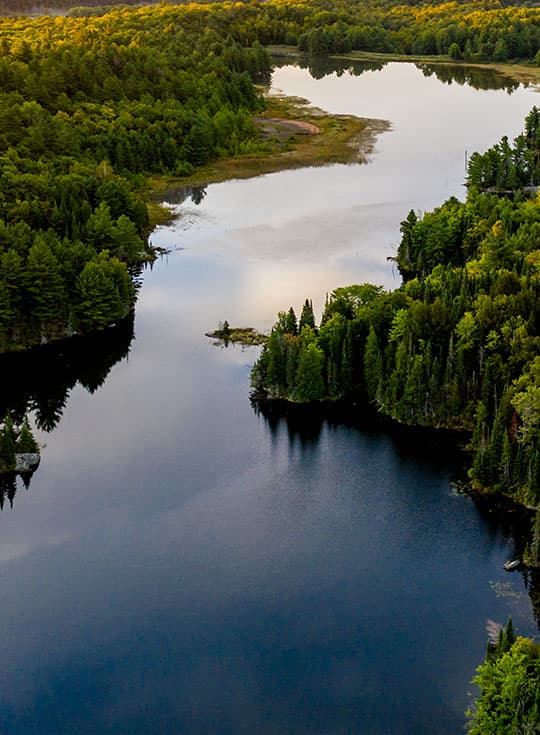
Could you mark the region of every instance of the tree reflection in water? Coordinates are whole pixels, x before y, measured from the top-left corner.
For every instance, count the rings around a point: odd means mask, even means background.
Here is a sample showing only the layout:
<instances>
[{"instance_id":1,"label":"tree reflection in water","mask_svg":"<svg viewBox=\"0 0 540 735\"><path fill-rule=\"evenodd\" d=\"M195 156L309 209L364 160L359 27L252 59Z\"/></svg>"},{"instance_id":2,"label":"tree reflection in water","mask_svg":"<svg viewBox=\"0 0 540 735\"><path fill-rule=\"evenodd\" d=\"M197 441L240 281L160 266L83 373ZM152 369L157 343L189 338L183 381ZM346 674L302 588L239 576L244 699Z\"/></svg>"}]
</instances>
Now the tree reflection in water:
<instances>
[{"instance_id":1,"label":"tree reflection in water","mask_svg":"<svg viewBox=\"0 0 540 735\"><path fill-rule=\"evenodd\" d=\"M134 335L134 314L116 325L90 335L72 338L21 353L7 354L0 357L0 368L3 378L3 387L0 391L0 416L10 415L15 424L21 424L28 413L32 414L36 426L42 431L51 432L58 424L62 416L72 389L78 384L85 388L89 393L94 393L105 381L112 367L128 355ZM33 472L15 473L0 473L0 509L4 508L7 500L12 508L18 484L18 474L22 484L28 489Z\"/></svg>"}]
</instances>

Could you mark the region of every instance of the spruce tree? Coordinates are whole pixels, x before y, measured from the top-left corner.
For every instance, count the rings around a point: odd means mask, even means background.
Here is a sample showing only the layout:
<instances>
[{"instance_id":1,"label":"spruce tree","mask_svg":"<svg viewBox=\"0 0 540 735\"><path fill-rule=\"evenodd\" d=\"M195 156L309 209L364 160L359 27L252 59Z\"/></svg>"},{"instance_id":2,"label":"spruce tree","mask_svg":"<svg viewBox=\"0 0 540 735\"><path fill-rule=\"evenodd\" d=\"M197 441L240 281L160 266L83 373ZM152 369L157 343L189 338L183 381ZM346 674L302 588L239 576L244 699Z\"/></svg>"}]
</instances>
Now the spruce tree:
<instances>
[{"instance_id":1,"label":"spruce tree","mask_svg":"<svg viewBox=\"0 0 540 735\"><path fill-rule=\"evenodd\" d=\"M325 389L323 375L324 355L321 349L314 342L300 344L301 346L295 384L294 399L300 402L307 402L319 400L325 397Z\"/></svg>"},{"instance_id":2,"label":"spruce tree","mask_svg":"<svg viewBox=\"0 0 540 735\"><path fill-rule=\"evenodd\" d=\"M37 237L35 243L30 250L27 261L25 273L25 286L30 298L32 313L40 322L41 330L45 335L61 333L66 324L67 318L67 300L65 288L60 266L55 256L43 238Z\"/></svg>"},{"instance_id":3,"label":"spruce tree","mask_svg":"<svg viewBox=\"0 0 540 735\"><path fill-rule=\"evenodd\" d=\"M15 434L12 420L8 414L4 420L4 425L1 431L0 450L0 465L3 472L9 472L15 470Z\"/></svg>"},{"instance_id":4,"label":"spruce tree","mask_svg":"<svg viewBox=\"0 0 540 735\"><path fill-rule=\"evenodd\" d=\"M39 448L29 425L27 417L25 415L15 446L15 451L18 453L35 453L39 452Z\"/></svg>"},{"instance_id":5,"label":"spruce tree","mask_svg":"<svg viewBox=\"0 0 540 735\"><path fill-rule=\"evenodd\" d=\"M292 306L287 313L285 325L286 332L291 335L296 336L298 333L298 325L296 315Z\"/></svg>"},{"instance_id":6,"label":"spruce tree","mask_svg":"<svg viewBox=\"0 0 540 735\"><path fill-rule=\"evenodd\" d=\"M509 616L507 624L504 631L505 650L509 650L514 643L516 638L514 631L512 618L513 617Z\"/></svg>"},{"instance_id":7,"label":"spruce tree","mask_svg":"<svg viewBox=\"0 0 540 735\"><path fill-rule=\"evenodd\" d=\"M315 319L311 300L306 299L303 306L299 323L298 330L301 334L303 328L307 326L314 330L316 329Z\"/></svg>"},{"instance_id":8,"label":"spruce tree","mask_svg":"<svg viewBox=\"0 0 540 735\"><path fill-rule=\"evenodd\" d=\"M382 355L374 328L371 326L367 339L364 354L364 379L368 398L372 401L376 399L378 387L382 376Z\"/></svg>"}]
</instances>

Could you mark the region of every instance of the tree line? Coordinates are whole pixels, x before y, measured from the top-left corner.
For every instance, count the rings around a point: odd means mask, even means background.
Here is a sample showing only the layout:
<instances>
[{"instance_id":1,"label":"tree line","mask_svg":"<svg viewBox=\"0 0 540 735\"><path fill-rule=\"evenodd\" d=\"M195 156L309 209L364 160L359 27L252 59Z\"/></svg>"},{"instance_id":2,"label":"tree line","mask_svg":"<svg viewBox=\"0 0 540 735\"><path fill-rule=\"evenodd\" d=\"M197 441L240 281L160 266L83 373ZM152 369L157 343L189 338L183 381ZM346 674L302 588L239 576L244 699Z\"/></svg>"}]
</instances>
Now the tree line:
<instances>
[{"instance_id":1,"label":"tree line","mask_svg":"<svg viewBox=\"0 0 540 735\"><path fill-rule=\"evenodd\" d=\"M540 10L536 7L528 7L523 3L504 3L497 0L485 0L481 4L476 2L404 2L396 0L271 0L264 3L245 3L232 20L230 31L234 38L245 44L251 44L256 38L263 44L289 44L311 55L340 54L358 51L412 55L446 55L455 60L503 62L512 59L536 60L540 45Z\"/></svg>"},{"instance_id":2,"label":"tree line","mask_svg":"<svg viewBox=\"0 0 540 735\"><path fill-rule=\"evenodd\" d=\"M369 284L338 288L329 297L319 326L304 318L295 326L294 311L280 313L269 340L251 373L254 396L305 403L354 397L362 406L369 402L382 414L405 424L470 431L470 481L476 488L497 490L528 506L540 505L540 299L539 201L517 190L514 196L499 196L470 187L464 203L454 198L420 218L412 211L401 225L401 239L396 260L405 282L392 293Z\"/></svg>"}]
</instances>

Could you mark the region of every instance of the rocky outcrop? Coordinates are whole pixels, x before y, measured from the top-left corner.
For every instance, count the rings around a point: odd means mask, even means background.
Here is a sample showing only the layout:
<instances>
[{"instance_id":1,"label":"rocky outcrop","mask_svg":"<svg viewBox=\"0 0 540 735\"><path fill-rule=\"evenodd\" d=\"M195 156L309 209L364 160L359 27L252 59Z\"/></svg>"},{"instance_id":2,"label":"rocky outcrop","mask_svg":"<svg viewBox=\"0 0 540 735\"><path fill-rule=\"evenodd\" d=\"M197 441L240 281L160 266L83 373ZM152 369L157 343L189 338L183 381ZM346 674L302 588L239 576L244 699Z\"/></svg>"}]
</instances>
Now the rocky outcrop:
<instances>
[{"instance_id":1,"label":"rocky outcrop","mask_svg":"<svg viewBox=\"0 0 540 735\"><path fill-rule=\"evenodd\" d=\"M15 460L16 461L15 470L17 472L32 472L36 470L40 462L40 454L37 452L33 453L15 453Z\"/></svg>"}]
</instances>

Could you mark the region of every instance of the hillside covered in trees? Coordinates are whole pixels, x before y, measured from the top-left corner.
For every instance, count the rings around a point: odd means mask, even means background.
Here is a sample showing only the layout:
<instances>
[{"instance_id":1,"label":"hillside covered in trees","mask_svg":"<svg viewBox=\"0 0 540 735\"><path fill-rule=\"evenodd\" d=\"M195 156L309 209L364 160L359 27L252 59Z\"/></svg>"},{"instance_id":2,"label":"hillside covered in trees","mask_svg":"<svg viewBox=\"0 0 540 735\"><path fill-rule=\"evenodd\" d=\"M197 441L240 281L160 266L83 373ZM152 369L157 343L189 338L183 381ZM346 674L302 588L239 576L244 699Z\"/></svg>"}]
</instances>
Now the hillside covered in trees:
<instances>
[{"instance_id":1,"label":"hillside covered in trees","mask_svg":"<svg viewBox=\"0 0 540 735\"><path fill-rule=\"evenodd\" d=\"M232 6L226 18L228 35L245 47L257 41L263 44L290 44L312 54L346 53L354 50L426 55L447 54L457 60L483 61L488 60L533 59L540 49L540 12L533 2L509 2L502 0L485 0L480 4L476 2L434 2L391 0L273 0L266 2L248 2ZM69 12L76 15L105 14L115 2L91 0L2 0L0 10L5 14L54 13ZM134 4L132 0L124 5Z\"/></svg>"},{"instance_id":2,"label":"hillside covered in trees","mask_svg":"<svg viewBox=\"0 0 540 735\"><path fill-rule=\"evenodd\" d=\"M318 329L309 300L305 302L299 322L293 310L281 313L252 373L253 396L304 403L351 398L359 402L358 412L368 401L382 414L404 424L470 431L471 466L469 472L474 487L496 489L529 506L540 504L540 252L539 248L540 204L537 196L524 195L519 187L513 196L499 196L477 190L472 171L482 164L477 158L471 164L470 184L466 203L453 199L420 218L412 211L402 223L397 262L405 283L392 293L368 284L337 288L329 298ZM536 138L530 135L523 161L535 161ZM490 161L498 150L506 150L499 145L483 154ZM526 122L528 127L539 114L534 109ZM522 180L521 164L517 163L517 179Z\"/></svg>"}]
</instances>

